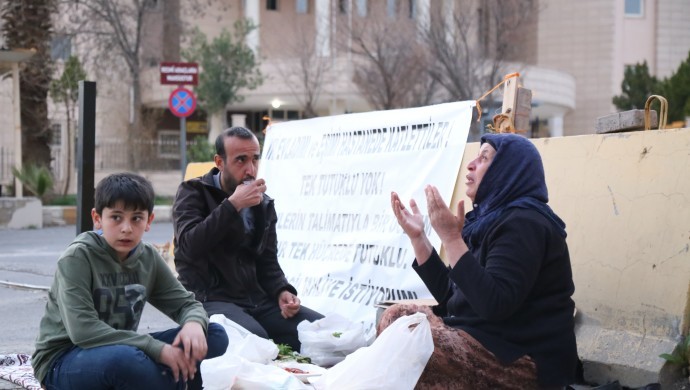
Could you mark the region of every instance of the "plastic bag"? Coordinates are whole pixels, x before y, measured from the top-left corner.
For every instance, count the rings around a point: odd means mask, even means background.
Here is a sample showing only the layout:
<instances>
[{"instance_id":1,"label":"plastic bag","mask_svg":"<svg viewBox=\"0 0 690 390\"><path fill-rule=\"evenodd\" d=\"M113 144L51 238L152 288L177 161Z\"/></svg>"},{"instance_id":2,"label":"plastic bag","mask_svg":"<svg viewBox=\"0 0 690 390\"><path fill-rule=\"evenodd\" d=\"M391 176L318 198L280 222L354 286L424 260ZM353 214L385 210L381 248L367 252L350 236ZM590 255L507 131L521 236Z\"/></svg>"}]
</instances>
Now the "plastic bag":
<instances>
[{"instance_id":1,"label":"plastic bag","mask_svg":"<svg viewBox=\"0 0 690 390\"><path fill-rule=\"evenodd\" d=\"M278 347L270 340L265 339L255 335L235 322L220 314L215 314L210 317L210 322L214 322L222 325L228 334L229 342L225 355L232 355L241 357L250 361L263 364L267 364L277 357L278 353Z\"/></svg>"},{"instance_id":2,"label":"plastic bag","mask_svg":"<svg viewBox=\"0 0 690 390\"><path fill-rule=\"evenodd\" d=\"M202 361L200 368L204 390L223 390L249 388L282 389L302 389L302 383L293 375L281 369L276 370L276 366L266 365L278 356L278 348L272 341L258 337L241 326L222 315L217 314L210 317L210 321L222 325L228 335L229 343L228 349L222 356ZM254 382L265 384L264 387L257 386Z\"/></svg>"},{"instance_id":3,"label":"plastic bag","mask_svg":"<svg viewBox=\"0 0 690 390\"><path fill-rule=\"evenodd\" d=\"M203 390L227 390L231 389L243 365L244 359L237 356L228 356L225 355L211 359L202 360L200 367L200 371L202 376Z\"/></svg>"},{"instance_id":4,"label":"plastic bag","mask_svg":"<svg viewBox=\"0 0 690 390\"><path fill-rule=\"evenodd\" d=\"M422 373L434 349L433 340L429 323L425 314L420 313L398 318L383 331L371 346L362 348L350 354L341 362L329 369L320 378L310 380L316 390L334 389L413 389ZM414 328L409 328L416 324Z\"/></svg>"},{"instance_id":5,"label":"plastic bag","mask_svg":"<svg viewBox=\"0 0 690 390\"><path fill-rule=\"evenodd\" d=\"M360 348L368 345L365 335L364 327L362 323L353 322L337 314L331 314L319 320L312 322L305 320L298 324L297 328L298 332L298 337L301 343L300 355L309 357L313 363L322 366L331 366L345 359L347 355Z\"/></svg>"},{"instance_id":6,"label":"plastic bag","mask_svg":"<svg viewBox=\"0 0 690 390\"><path fill-rule=\"evenodd\" d=\"M245 361L245 363L240 369L240 373L237 377L235 383L232 387L232 390L292 390L311 389L294 375L275 365L264 365Z\"/></svg>"}]
</instances>

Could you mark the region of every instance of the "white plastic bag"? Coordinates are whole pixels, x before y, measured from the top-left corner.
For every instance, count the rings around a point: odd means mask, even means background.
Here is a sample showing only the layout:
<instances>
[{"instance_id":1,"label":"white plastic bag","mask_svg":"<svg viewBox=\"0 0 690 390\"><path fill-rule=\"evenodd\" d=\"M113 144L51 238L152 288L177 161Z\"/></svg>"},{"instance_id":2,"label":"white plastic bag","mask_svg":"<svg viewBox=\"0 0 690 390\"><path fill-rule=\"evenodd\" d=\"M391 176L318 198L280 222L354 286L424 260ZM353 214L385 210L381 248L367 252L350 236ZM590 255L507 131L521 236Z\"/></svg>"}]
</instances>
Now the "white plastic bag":
<instances>
[{"instance_id":1,"label":"white plastic bag","mask_svg":"<svg viewBox=\"0 0 690 390\"><path fill-rule=\"evenodd\" d=\"M321 366L331 366L341 361L349 354L360 348L368 345L365 336L363 323L353 322L337 314L330 314L319 320L312 322L305 320L298 324L297 328L298 332L298 337L301 343L300 355L309 357L314 364Z\"/></svg>"},{"instance_id":2,"label":"white plastic bag","mask_svg":"<svg viewBox=\"0 0 690 390\"><path fill-rule=\"evenodd\" d=\"M211 359L202 360L200 368L204 390L227 390L231 389L243 365L244 359L237 356L228 356L225 355Z\"/></svg>"},{"instance_id":3,"label":"white plastic bag","mask_svg":"<svg viewBox=\"0 0 690 390\"><path fill-rule=\"evenodd\" d=\"M245 363L241 368L234 385L232 386L232 390L295 390L310 389L296 376L277 366L273 365L264 365L245 361Z\"/></svg>"},{"instance_id":4,"label":"white plastic bag","mask_svg":"<svg viewBox=\"0 0 690 390\"><path fill-rule=\"evenodd\" d=\"M256 372L267 371L275 373L266 379L266 383L279 389L285 383L296 383L288 377L292 377L299 382L294 376L285 371L284 375L269 368L260 368L271 362L278 355L278 348L272 341L258 337L241 326L222 315L217 314L210 317L210 321L220 324L225 330L228 336L229 342L228 348L222 356L202 361L200 368L204 390L228 390L232 388L242 388L242 381L252 381L253 376L262 377ZM299 384L289 387L299 389Z\"/></svg>"},{"instance_id":5,"label":"white plastic bag","mask_svg":"<svg viewBox=\"0 0 690 390\"><path fill-rule=\"evenodd\" d=\"M344 360L326 371L322 376L310 381L316 390L356 389L360 390L371 389L413 389L422 373L434 349L433 340L429 323L425 314L421 313L401 317L388 326L378 337L371 346L361 348L347 356ZM409 328L416 324L414 328Z\"/></svg>"},{"instance_id":6,"label":"white plastic bag","mask_svg":"<svg viewBox=\"0 0 690 390\"><path fill-rule=\"evenodd\" d=\"M229 342L225 355L239 356L252 362L267 364L277 357L278 353L278 349L274 342L255 335L235 322L220 314L215 314L210 317L210 322L214 322L222 325L228 334Z\"/></svg>"}]
</instances>

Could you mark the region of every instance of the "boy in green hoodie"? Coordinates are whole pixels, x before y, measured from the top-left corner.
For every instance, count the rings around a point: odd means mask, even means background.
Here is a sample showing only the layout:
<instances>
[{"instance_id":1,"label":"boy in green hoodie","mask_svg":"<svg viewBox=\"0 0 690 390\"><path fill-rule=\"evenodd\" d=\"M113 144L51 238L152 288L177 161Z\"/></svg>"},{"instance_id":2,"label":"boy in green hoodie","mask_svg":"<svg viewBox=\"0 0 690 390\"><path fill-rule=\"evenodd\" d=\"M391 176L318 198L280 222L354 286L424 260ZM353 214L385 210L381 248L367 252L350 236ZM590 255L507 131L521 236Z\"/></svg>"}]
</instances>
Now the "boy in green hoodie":
<instances>
[{"instance_id":1,"label":"boy in green hoodie","mask_svg":"<svg viewBox=\"0 0 690 390\"><path fill-rule=\"evenodd\" d=\"M201 377L198 373L201 360L222 355L228 346L228 337L221 325L210 323L204 308L177 280L165 262L151 245L142 242L143 233L148 231L153 220L153 188L147 180L135 174L120 173L108 176L98 184L95 194L95 207L92 211L94 226L100 232L87 232L80 234L60 257L40 327L32 362L36 377L47 389L185 389L201 389ZM136 333L146 301L182 326L170 330L148 334Z\"/></svg>"}]
</instances>

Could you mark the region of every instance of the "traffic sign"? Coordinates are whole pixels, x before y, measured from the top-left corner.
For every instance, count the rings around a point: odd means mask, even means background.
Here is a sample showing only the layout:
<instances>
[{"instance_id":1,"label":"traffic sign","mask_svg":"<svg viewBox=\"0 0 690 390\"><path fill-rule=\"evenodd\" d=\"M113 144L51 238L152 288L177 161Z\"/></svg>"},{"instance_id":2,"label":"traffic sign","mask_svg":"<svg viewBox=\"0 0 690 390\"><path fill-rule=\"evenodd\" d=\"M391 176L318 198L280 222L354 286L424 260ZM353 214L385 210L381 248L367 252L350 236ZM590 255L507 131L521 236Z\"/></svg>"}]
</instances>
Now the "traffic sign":
<instances>
[{"instance_id":1,"label":"traffic sign","mask_svg":"<svg viewBox=\"0 0 690 390\"><path fill-rule=\"evenodd\" d=\"M169 107L171 111L174 115L178 117L185 118L191 115L194 111L196 107L196 98L192 91L182 87L181 87L174 90L171 94L169 98Z\"/></svg>"},{"instance_id":2,"label":"traffic sign","mask_svg":"<svg viewBox=\"0 0 690 390\"><path fill-rule=\"evenodd\" d=\"M160 62L160 83L164 85L198 85L198 63L167 62Z\"/></svg>"}]
</instances>

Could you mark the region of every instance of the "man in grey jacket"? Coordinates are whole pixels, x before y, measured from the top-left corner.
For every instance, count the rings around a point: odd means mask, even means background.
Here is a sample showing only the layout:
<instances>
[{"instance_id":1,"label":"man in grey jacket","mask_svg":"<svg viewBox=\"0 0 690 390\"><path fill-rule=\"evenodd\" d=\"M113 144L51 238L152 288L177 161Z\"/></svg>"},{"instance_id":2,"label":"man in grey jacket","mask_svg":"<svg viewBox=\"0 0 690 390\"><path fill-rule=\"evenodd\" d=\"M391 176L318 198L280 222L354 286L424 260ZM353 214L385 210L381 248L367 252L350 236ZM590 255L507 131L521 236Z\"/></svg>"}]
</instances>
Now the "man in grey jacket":
<instances>
[{"instance_id":1,"label":"man in grey jacket","mask_svg":"<svg viewBox=\"0 0 690 390\"><path fill-rule=\"evenodd\" d=\"M231 127L216 138L215 166L204 176L185 181L179 186L173 207L175 258L179 279L186 288L194 293L209 315L222 314L260 337L273 339L276 344L288 344L297 352L300 347L296 327L303 320L313 321L324 316L301 305L295 288L288 283L277 259L276 213L273 199L265 194L266 186L264 179L256 179L260 154L259 142L251 131L243 127Z\"/></svg>"}]
</instances>

